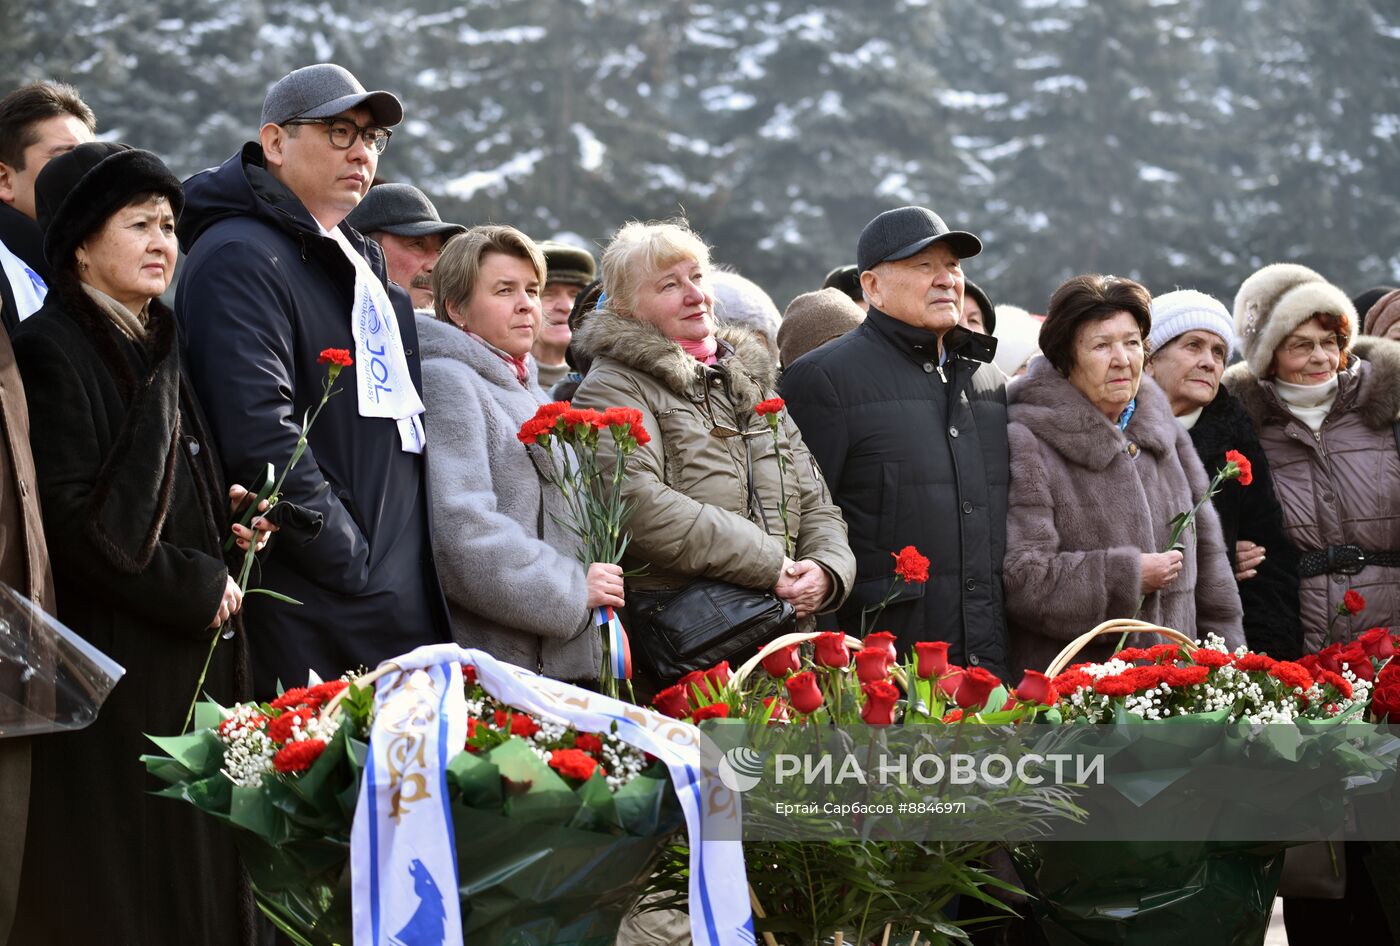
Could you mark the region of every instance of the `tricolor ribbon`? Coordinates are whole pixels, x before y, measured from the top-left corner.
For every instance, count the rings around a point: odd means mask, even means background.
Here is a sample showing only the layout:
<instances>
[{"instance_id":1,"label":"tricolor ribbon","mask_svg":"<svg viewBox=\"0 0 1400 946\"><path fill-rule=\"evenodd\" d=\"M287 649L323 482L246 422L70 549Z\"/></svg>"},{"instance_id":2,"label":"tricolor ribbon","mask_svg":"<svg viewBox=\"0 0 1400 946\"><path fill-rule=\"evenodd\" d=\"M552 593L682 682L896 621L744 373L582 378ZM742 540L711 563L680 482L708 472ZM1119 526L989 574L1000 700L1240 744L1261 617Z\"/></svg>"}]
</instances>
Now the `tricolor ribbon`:
<instances>
[{"instance_id":1,"label":"tricolor ribbon","mask_svg":"<svg viewBox=\"0 0 1400 946\"><path fill-rule=\"evenodd\" d=\"M632 662L628 637L616 613L611 607L603 606L594 609L594 618L596 626L606 635L611 675L614 680L630 680L632 676Z\"/></svg>"},{"instance_id":2,"label":"tricolor ribbon","mask_svg":"<svg viewBox=\"0 0 1400 946\"><path fill-rule=\"evenodd\" d=\"M391 662L401 669L378 681L375 706L393 707L395 713L382 723L378 715L371 730L369 755L351 839L352 892L355 918L355 946L417 946L425 942L454 946L463 944L460 926L434 927L436 915L427 916L428 939L413 939L415 923L426 916L422 904L434 900L432 886L443 887L438 878L455 880L455 854L450 814L443 799L445 827L423 832L427 820L406 825L410 818L393 819L391 807L366 801L382 798L385 787L370 777L382 778L385 768L371 769L388 755L396 720L403 718L409 690L421 707L417 720L437 706L448 722L433 730L446 739L421 756L427 761L426 784L445 783L445 765L465 741L466 709L460 681L460 665L475 666L479 685L497 700L545 720L593 733L614 732L621 741L659 759L666 765L686 819L690 853L689 910L695 946L752 946L755 942L741 840L740 800L702 760L705 742L696 726L501 662L482 651L440 644L422 647ZM456 698L435 695L419 676L426 672L455 681ZM453 874L444 874L440 866L445 858L453 859ZM402 900L407 876L415 903ZM455 901L446 910L459 917ZM626 654L626 639L623 633L621 653ZM410 905L417 911L404 918Z\"/></svg>"}]
</instances>

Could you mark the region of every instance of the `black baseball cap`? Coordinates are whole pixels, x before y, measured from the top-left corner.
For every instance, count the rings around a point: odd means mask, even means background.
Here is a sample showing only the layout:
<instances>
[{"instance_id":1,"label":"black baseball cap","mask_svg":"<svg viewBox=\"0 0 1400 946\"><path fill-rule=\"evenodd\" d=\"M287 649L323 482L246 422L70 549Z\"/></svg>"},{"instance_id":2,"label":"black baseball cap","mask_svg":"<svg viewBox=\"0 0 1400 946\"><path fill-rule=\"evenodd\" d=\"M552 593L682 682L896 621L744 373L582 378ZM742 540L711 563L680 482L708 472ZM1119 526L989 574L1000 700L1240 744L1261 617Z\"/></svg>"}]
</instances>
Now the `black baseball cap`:
<instances>
[{"instance_id":1,"label":"black baseball cap","mask_svg":"<svg viewBox=\"0 0 1400 946\"><path fill-rule=\"evenodd\" d=\"M934 242L945 242L960 260L978 255L982 249L981 241L970 232L950 230L944 221L929 209L916 206L905 206L881 213L869 222L861 232L857 248L857 268L861 272L871 269L882 262L905 259L916 254Z\"/></svg>"}]
</instances>

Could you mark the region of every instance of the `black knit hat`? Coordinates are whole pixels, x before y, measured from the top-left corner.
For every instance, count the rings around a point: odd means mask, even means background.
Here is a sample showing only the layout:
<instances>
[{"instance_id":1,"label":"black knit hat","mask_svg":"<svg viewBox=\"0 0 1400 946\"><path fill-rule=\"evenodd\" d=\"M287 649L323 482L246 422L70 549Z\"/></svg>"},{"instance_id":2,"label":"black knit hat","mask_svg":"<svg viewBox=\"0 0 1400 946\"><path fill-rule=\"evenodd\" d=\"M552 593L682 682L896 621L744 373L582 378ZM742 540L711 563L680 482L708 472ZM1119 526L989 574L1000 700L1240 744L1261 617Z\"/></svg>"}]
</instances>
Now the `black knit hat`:
<instances>
[{"instance_id":1,"label":"black knit hat","mask_svg":"<svg viewBox=\"0 0 1400 946\"><path fill-rule=\"evenodd\" d=\"M35 183L36 208L39 227L44 231L44 252L49 265L56 270L64 269L81 243L100 229L113 214L139 195L154 192L166 196L177 220L183 208L184 198L181 183L158 157L150 152L116 142L93 142L80 145L50 161L37 176Z\"/></svg>"},{"instance_id":2,"label":"black knit hat","mask_svg":"<svg viewBox=\"0 0 1400 946\"><path fill-rule=\"evenodd\" d=\"M992 335L995 331L996 319L995 310L991 301L985 291L969 280L965 280L964 287L965 296L971 296L977 303L983 314L983 320L985 328L985 334Z\"/></svg>"}]
</instances>

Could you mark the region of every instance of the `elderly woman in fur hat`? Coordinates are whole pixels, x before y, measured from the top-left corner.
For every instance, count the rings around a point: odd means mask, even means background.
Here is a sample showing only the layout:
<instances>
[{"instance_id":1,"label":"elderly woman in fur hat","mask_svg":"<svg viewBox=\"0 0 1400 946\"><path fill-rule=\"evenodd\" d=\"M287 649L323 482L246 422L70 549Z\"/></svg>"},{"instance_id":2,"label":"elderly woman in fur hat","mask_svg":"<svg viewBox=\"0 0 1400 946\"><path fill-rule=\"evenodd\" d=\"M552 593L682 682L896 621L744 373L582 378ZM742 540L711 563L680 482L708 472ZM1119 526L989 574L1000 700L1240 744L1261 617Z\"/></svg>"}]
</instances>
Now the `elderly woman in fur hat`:
<instances>
[{"instance_id":1,"label":"elderly woman in fur hat","mask_svg":"<svg viewBox=\"0 0 1400 946\"><path fill-rule=\"evenodd\" d=\"M241 594L221 551L229 509L220 465L183 368L174 317L158 298L170 283L176 260L175 222L184 203L180 183L154 154L113 143L89 143L50 161L36 181L37 207L54 280L44 307L16 330L12 345L29 397L38 490L52 551L58 618L126 667L125 675L88 729L35 739L28 841L11 944L105 942L249 944L255 937L251 901L228 831L192 808L154 797L138 757L151 748L143 734L178 734L213 636L240 608ZM223 704L247 695L242 633L216 648L204 689ZM245 549L253 533L235 524L238 544ZM237 507L247 494L236 486L228 494Z\"/></svg>"},{"instance_id":2,"label":"elderly woman in fur hat","mask_svg":"<svg viewBox=\"0 0 1400 946\"><path fill-rule=\"evenodd\" d=\"M768 423L753 408L773 395L776 365L767 344L748 329L716 325L708 247L683 223L632 223L623 226L612 239L601 260L605 301L577 332L572 345L593 362L573 401L579 407L627 406L641 409L651 441L630 458L624 492L630 507L625 527L632 535L626 566L646 569L628 582L629 607L638 593L661 601L701 577L774 594L792 604L799 619L837 607L847 595L856 569L843 520L786 410L780 414L779 439L787 461L780 467ZM779 502L786 495L792 554L787 553ZM599 448L605 466L613 462L604 439Z\"/></svg>"},{"instance_id":3,"label":"elderly woman in fur hat","mask_svg":"<svg viewBox=\"0 0 1400 946\"><path fill-rule=\"evenodd\" d=\"M624 605L622 569L606 562L585 566L577 560L578 538L567 529L564 498L535 464L545 462L542 448L522 445L516 433L549 399L538 383L538 366L531 354L542 320L541 291L546 279L546 257L531 239L511 226L477 226L447 242L433 272L435 317L418 316L423 368L423 394L433 439L433 461L428 468L434 556L447 601L454 640L463 646L480 648L501 659L571 683L596 684L602 659L600 635L590 632L589 608Z\"/></svg>"},{"instance_id":4,"label":"elderly woman in fur hat","mask_svg":"<svg viewBox=\"0 0 1400 946\"><path fill-rule=\"evenodd\" d=\"M1043 670L1067 642L1107 619L1138 617L1198 638L1217 633L1232 649L1243 642L1240 601L1216 514L1207 503L1177 549L1165 551L1173 517L1194 507L1208 489L1208 476L1160 388L1142 375L1152 299L1145 288L1131 280L1086 274L1069 279L1054 292L1039 338L1044 357L1034 361L1025 377L1007 389L1011 478L1004 578L1013 660L1018 668ZM1082 660L1106 658L1115 641L1106 641L1083 651Z\"/></svg>"},{"instance_id":5,"label":"elderly woman in fur hat","mask_svg":"<svg viewBox=\"0 0 1400 946\"><path fill-rule=\"evenodd\" d=\"M1367 602L1360 614L1335 621L1332 638L1347 641L1371 627L1400 625L1400 452L1396 442L1400 419L1400 342L1369 336L1356 337L1358 318L1346 294L1312 270L1296 264L1274 264L1260 269L1243 283L1234 302L1234 320L1246 360L1225 373L1225 383L1248 412L1270 463L1288 537L1299 551L1300 603L1305 653L1315 652L1327 643L1328 629L1347 590L1357 591Z\"/></svg>"}]
</instances>

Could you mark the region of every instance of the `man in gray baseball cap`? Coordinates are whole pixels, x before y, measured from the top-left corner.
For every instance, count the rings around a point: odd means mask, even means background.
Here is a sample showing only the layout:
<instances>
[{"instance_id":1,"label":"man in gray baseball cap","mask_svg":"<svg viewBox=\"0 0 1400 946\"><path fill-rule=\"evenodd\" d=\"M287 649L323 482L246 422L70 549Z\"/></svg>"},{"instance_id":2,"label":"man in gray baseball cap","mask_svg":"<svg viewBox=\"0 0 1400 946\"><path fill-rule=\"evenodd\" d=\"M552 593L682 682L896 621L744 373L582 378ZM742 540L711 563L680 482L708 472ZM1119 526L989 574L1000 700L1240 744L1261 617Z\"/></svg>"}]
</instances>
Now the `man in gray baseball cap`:
<instances>
[{"instance_id":1,"label":"man in gray baseball cap","mask_svg":"<svg viewBox=\"0 0 1400 946\"><path fill-rule=\"evenodd\" d=\"M453 236L465 232L465 226L443 222L430 199L418 188L403 183L387 183L374 186L346 220L351 226L380 245L384 252L389 279L409 292L415 310L433 310L432 274L444 243Z\"/></svg>"},{"instance_id":2,"label":"man in gray baseball cap","mask_svg":"<svg viewBox=\"0 0 1400 946\"><path fill-rule=\"evenodd\" d=\"M864 323L786 366L780 392L843 512L859 570L853 591L837 617L839 627L857 626L864 610L879 606L890 589L890 553L911 544L935 563L927 584L903 584L883 611L880 625L896 633L902 656L920 641L947 641L951 659L962 665L983 667L1012 682L1002 586L1002 560L1005 553L1009 471L1005 378L991 362L996 340L959 326L965 283L960 260L978 254L983 246L973 233L952 229L929 208L909 206L886 211L872 219L859 236L856 255L861 287L870 307Z\"/></svg>"},{"instance_id":3,"label":"man in gray baseball cap","mask_svg":"<svg viewBox=\"0 0 1400 946\"><path fill-rule=\"evenodd\" d=\"M281 471L296 452L301 459L283 483L282 506L302 513L283 525L278 550L262 559L258 584L302 601L301 608L252 595L243 610L255 696L275 696L277 684L304 681L309 669L329 680L351 667L369 666L419 645L446 640L445 608L432 563L427 522L424 413L416 322L407 292L387 280L384 253L346 220L368 192L403 106L390 92L368 90L343 67L325 62L295 70L273 83L263 104L256 137L219 167L198 173L185 182L186 207L176 230L187 258L176 298L192 380L204 405L228 480L260 483L269 464ZM312 427L304 455L297 448L303 418L321 399L327 371L318 358L324 349L349 349L353 360Z\"/></svg>"}]
</instances>

